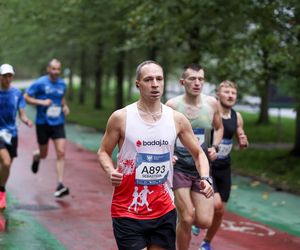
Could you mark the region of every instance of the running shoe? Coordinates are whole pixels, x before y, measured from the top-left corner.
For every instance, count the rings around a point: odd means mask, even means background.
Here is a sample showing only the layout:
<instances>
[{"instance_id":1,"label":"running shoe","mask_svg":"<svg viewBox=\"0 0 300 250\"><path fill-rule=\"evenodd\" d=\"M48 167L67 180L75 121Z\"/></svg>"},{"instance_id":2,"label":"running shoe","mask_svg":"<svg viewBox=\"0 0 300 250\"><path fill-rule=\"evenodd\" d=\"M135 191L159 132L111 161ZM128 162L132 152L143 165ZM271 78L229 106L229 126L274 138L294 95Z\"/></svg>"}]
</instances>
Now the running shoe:
<instances>
[{"instance_id":1,"label":"running shoe","mask_svg":"<svg viewBox=\"0 0 300 250\"><path fill-rule=\"evenodd\" d=\"M200 246L199 250L212 250L212 249L209 242L203 241Z\"/></svg>"},{"instance_id":2,"label":"running shoe","mask_svg":"<svg viewBox=\"0 0 300 250\"><path fill-rule=\"evenodd\" d=\"M38 160L33 159L33 161L31 167L32 172L35 174L37 173L39 169L39 165L40 161Z\"/></svg>"},{"instance_id":3,"label":"running shoe","mask_svg":"<svg viewBox=\"0 0 300 250\"><path fill-rule=\"evenodd\" d=\"M69 194L69 189L62 184L59 184L57 187L56 192L55 190L54 195L56 198L60 198Z\"/></svg>"},{"instance_id":4,"label":"running shoe","mask_svg":"<svg viewBox=\"0 0 300 250\"><path fill-rule=\"evenodd\" d=\"M6 207L6 193L2 191L0 191L0 210L4 210Z\"/></svg>"},{"instance_id":5,"label":"running shoe","mask_svg":"<svg viewBox=\"0 0 300 250\"><path fill-rule=\"evenodd\" d=\"M200 228L197 226L196 225L192 225L192 231L193 235L198 236L200 233Z\"/></svg>"}]
</instances>

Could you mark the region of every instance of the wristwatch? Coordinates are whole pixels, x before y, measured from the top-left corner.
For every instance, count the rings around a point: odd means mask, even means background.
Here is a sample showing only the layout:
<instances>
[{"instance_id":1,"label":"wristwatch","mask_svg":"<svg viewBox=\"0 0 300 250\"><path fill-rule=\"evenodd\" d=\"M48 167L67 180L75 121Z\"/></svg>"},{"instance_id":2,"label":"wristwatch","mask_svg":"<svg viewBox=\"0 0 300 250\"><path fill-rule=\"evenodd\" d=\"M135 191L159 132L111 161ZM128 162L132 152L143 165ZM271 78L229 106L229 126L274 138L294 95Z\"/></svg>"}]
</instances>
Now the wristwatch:
<instances>
[{"instance_id":1,"label":"wristwatch","mask_svg":"<svg viewBox=\"0 0 300 250\"><path fill-rule=\"evenodd\" d=\"M219 151L219 145L212 145L213 149L214 147L217 154Z\"/></svg>"},{"instance_id":2,"label":"wristwatch","mask_svg":"<svg viewBox=\"0 0 300 250\"><path fill-rule=\"evenodd\" d=\"M213 185L213 181L211 177L209 176L204 176L199 179L204 180L205 180L212 186Z\"/></svg>"}]
</instances>

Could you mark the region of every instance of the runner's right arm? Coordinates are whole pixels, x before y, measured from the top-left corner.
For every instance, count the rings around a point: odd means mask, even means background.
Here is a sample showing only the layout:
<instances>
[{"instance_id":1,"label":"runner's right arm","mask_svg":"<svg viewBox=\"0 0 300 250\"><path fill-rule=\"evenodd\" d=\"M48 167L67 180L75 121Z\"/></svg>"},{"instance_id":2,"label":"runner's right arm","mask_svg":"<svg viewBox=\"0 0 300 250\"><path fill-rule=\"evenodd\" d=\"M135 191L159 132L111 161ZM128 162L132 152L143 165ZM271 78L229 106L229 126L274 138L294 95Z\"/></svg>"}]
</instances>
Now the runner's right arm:
<instances>
[{"instance_id":1,"label":"runner's right arm","mask_svg":"<svg viewBox=\"0 0 300 250\"><path fill-rule=\"evenodd\" d=\"M28 104L35 105L46 106L50 106L52 102L51 99L46 99L44 100L35 98L30 96L26 93L25 92L24 97L25 99Z\"/></svg>"},{"instance_id":2,"label":"runner's right arm","mask_svg":"<svg viewBox=\"0 0 300 250\"><path fill-rule=\"evenodd\" d=\"M122 139L122 127L124 123L124 110L118 110L113 113L109 119L107 123L106 131L102 139L101 145L98 151L98 160L100 165L103 169L107 175L111 182L113 186L119 186L121 183L123 178L123 174L119 172L114 166L112 158L112 154L114 149L116 145L120 146L120 142Z\"/></svg>"}]
</instances>

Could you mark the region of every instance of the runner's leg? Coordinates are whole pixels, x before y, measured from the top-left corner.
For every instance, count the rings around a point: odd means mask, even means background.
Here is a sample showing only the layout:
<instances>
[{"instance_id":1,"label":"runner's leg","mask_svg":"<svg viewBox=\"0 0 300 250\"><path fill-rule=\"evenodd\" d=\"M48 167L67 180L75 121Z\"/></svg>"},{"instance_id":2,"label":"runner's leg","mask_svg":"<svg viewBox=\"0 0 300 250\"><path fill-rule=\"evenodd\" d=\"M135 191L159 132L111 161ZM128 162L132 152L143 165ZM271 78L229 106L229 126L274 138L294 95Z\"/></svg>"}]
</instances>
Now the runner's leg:
<instances>
[{"instance_id":1,"label":"runner's leg","mask_svg":"<svg viewBox=\"0 0 300 250\"><path fill-rule=\"evenodd\" d=\"M53 140L55 148L57 158L56 163L57 176L58 182L63 183L64 171L65 153L65 146L66 140L63 138L58 138L60 139L55 139Z\"/></svg>"},{"instance_id":2,"label":"runner's leg","mask_svg":"<svg viewBox=\"0 0 300 250\"><path fill-rule=\"evenodd\" d=\"M195 206L195 217L194 224L203 229L207 228L211 226L213 220L214 210L214 199L213 197L207 198L202 194L198 192L192 191L191 194L192 199L193 203Z\"/></svg>"},{"instance_id":3,"label":"runner's leg","mask_svg":"<svg viewBox=\"0 0 300 250\"><path fill-rule=\"evenodd\" d=\"M12 160L7 149L3 148L1 149L0 150L0 185L1 187L5 187L6 183L8 179L12 162Z\"/></svg>"},{"instance_id":4,"label":"runner's leg","mask_svg":"<svg viewBox=\"0 0 300 250\"><path fill-rule=\"evenodd\" d=\"M194 219L194 206L191 199L191 189L188 187L184 188L179 188L175 190L174 189L175 198L175 202L176 208L178 212L178 222L176 230L176 235L177 249L180 250L187 250L189 247L190 242L191 238L191 227L193 223Z\"/></svg>"},{"instance_id":5,"label":"runner's leg","mask_svg":"<svg viewBox=\"0 0 300 250\"><path fill-rule=\"evenodd\" d=\"M215 205L215 211L213 219L213 222L210 228L207 230L206 235L204 239L206 241L212 241L213 238L216 234L221 225L225 209L226 205L226 203L222 201L219 193L215 193L214 195Z\"/></svg>"}]
</instances>

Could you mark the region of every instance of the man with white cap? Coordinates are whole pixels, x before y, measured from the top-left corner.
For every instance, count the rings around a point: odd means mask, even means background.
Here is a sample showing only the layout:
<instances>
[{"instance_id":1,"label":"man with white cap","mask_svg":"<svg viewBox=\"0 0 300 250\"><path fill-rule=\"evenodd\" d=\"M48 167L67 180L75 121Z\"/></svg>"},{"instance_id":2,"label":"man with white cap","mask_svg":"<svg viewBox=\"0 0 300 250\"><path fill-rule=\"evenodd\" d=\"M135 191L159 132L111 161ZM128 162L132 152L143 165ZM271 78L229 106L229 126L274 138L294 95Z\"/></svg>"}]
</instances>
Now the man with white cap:
<instances>
[{"instance_id":1,"label":"man with white cap","mask_svg":"<svg viewBox=\"0 0 300 250\"><path fill-rule=\"evenodd\" d=\"M6 205L6 192L5 186L9 177L10 171L11 166L13 161L13 158L17 156L18 137L17 133L16 118L17 112L21 121L31 128L32 122L27 116L25 112L24 108L26 104L21 91L17 88L11 87L12 80L15 73L13 67L8 64L3 64L0 68L0 210L5 209Z\"/></svg>"}]
</instances>

